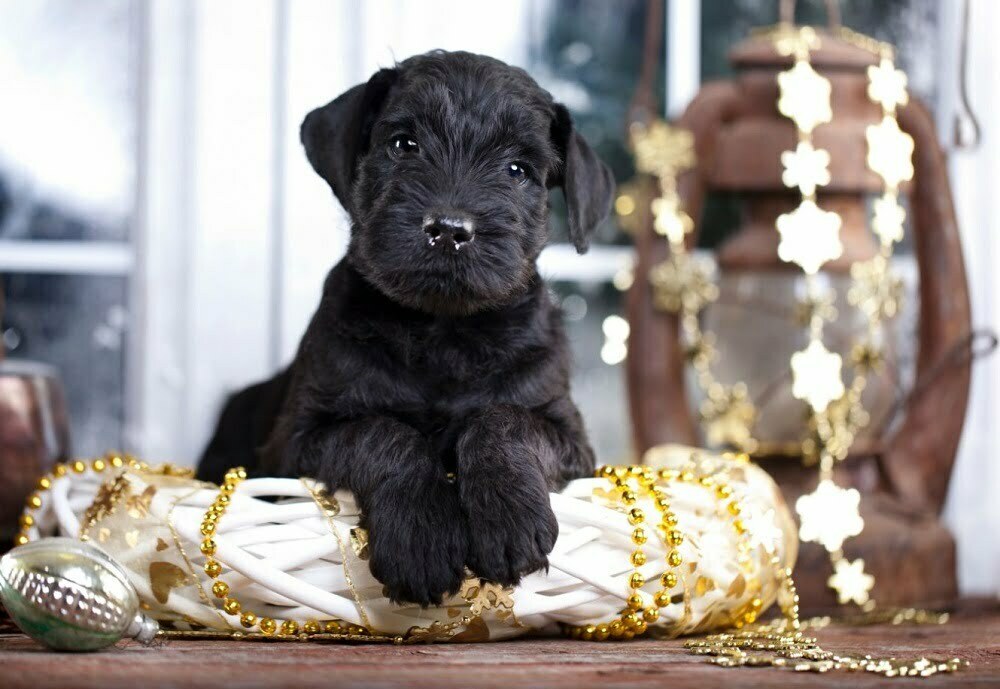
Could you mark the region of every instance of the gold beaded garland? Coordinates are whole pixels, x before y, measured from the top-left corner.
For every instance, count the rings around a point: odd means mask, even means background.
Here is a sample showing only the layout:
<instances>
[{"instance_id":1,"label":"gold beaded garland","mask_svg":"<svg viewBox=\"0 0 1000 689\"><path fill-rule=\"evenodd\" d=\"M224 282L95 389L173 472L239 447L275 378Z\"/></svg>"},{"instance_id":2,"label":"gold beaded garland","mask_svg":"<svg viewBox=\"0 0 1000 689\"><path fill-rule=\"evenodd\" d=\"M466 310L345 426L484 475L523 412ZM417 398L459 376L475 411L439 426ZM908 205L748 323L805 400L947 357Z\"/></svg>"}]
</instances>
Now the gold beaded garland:
<instances>
[{"instance_id":1,"label":"gold beaded garland","mask_svg":"<svg viewBox=\"0 0 1000 689\"><path fill-rule=\"evenodd\" d=\"M297 636L300 630L299 624L293 620L278 620L268 617L258 617L255 613L244 610L239 600L231 594L231 588L228 583L220 579L222 572L222 565L215 557L218 545L214 537L219 523L227 510L238 485L248 477L244 468L238 467L227 471L215 501L207 508L199 530L205 538L200 542L200 550L207 558L203 566L205 573L214 580L211 589L214 596L222 600L222 609L229 615L239 615L240 624L247 629L257 628L263 635ZM330 633L342 633L342 627L336 621L326 622L324 627L318 621L311 620L303 624L301 630L306 634L316 634L324 630ZM369 630L357 625L349 625L348 633L355 636L365 636L369 634Z\"/></svg>"}]
</instances>

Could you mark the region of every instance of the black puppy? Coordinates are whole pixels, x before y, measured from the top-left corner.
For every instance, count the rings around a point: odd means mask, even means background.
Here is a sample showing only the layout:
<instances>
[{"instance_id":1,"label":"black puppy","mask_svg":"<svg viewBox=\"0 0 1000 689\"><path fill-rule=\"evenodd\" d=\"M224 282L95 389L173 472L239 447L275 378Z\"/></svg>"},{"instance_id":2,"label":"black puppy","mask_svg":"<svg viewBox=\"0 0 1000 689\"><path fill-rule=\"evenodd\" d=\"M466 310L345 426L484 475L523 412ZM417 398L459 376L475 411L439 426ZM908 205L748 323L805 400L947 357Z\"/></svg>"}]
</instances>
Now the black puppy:
<instances>
[{"instance_id":1,"label":"black puppy","mask_svg":"<svg viewBox=\"0 0 1000 689\"><path fill-rule=\"evenodd\" d=\"M230 398L199 468L199 476L217 481L227 467L259 460L252 468L257 474L317 477L331 489L347 488L357 496L370 536L370 567L394 600L428 604L458 590L466 565L478 576L507 585L545 566L559 530L546 493L593 471L594 456L568 390L569 356L560 316L536 271L536 260L547 239L548 189L560 185L566 197L570 238L582 254L594 229L607 215L613 191L612 175L574 129L569 113L523 71L486 57L465 53L432 52L384 70L307 116L300 133L311 166L328 182L353 221L348 255L329 273L319 305L289 370Z\"/></svg>"}]
</instances>

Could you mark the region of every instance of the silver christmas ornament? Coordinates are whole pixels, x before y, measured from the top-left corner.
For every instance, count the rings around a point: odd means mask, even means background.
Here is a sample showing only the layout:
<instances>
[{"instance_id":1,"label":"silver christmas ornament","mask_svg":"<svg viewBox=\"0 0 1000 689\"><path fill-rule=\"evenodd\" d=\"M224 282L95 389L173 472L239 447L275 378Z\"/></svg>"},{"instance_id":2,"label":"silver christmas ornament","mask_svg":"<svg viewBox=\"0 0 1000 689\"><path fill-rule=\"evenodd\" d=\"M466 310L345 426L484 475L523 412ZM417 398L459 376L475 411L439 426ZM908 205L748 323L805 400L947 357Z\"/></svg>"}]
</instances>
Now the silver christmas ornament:
<instances>
[{"instance_id":1,"label":"silver christmas ornament","mask_svg":"<svg viewBox=\"0 0 1000 689\"><path fill-rule=\"evenodd\" d=\"M66 538L50 538L17 547L0 558L0 598L14 621L23 632L47 646L57 650L80 651L98 650L127 637L147 644L155 637L159 625L139 611L139 598L124 569L100 549L88 543Z\"/></svg>"}]
</instances>

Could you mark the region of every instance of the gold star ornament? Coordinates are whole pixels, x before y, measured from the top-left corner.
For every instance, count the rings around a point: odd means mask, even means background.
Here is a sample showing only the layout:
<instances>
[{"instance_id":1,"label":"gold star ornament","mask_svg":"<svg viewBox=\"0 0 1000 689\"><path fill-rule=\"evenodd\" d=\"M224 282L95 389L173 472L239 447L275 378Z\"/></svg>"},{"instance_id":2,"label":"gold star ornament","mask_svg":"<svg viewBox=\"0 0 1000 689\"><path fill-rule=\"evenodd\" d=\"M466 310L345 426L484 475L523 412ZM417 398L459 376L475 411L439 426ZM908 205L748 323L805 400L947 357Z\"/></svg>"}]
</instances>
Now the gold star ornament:
<instances>
[{"instance_id":1,"label":"gold star ornament","mask_svg":"<svg viewBox=\"0 0 1000 689\"><path fill-rule=\"evenodd\" d=\"M831 86L829 80L818 74L806 60L797 60L792 69L779 73L778 78L780 94L778 102L779 111L794 122L801 132L810 133L817 125L832 121L830 101Z\"/></svg>"},{"instance_id":2,"label":"gold star ornament","mask_svg":"<svg viewBox=\"0 0 1000 689\"><path fill-rule=\"evenodd\" d=\"M751 430L756 418L756 409L749 397L745 384L737 384L733 386L710 390L709 396L702 404L700 409L707 442L711 446L730 446L743 450L753 449L754 441Z\"/></svg>"},{"instance_id":3,"label":"gold star ornament","mask_svg":"<svg viewBox=\"0 0 1000 689\"><path fill-rule=\"evenodd\" d=\"M781 154L781 161L784 167L782 178L783 183L788 187L798 187L803 195L812 196L815 192L817 186L823 186L830 183L831 179L828 167L830 162L830 156L827 151L814 148L811 143L803 141L799 143L795 151L786 151Z\"/></svg>"},{"instance_id":4,"label":"gold star ornament","mask_svg":"<svg viewBox=\"0 0 1000 689\"><path fill-rule=\"evenodd\" d=\"M845 539L860 534L865 524L859 513L860 494L857 490L840 488L830 480L822 480L813 493L801 496L796 502L796 510L800 518L800 526L799 535L801 540L820 543L825 549L832 552L840 549Z\"/></svg>"},{"instance_id":5,"label":"gold star ornament","mask_svg":"<svg viewBox=\"0 0 1000 689\"><path fill-rule=\"evenodd\" d=\"M649 279L653 289L654 304L659 309L674 313L684 310L690 313L696 313L718 298L719 292L712 275L712 267L709 262L696 259L686 252L672 252L667 259L650 269Z\"/></svg>"},{"instance_id":6,"label":"gold star ornament","mask_svg":"<svg viewBox=\"0 0 1000 689\"><path fill-rule=\"evenodd\" d=\"M817 412L823 412L831 402L841 397L845 391L841 376L842 359L839 354L829 351L819 340L813 339L806 348L793 354L791 358L791 365L793 376L793 395L798 399L804 400Z\"/></svg>"},{"instance_id":7,"label":"gold star ornament","mask_svg":"<svg viewBox=\"0 0 1000 689\"><path fill-rule=\"evenodd\" d=\"M904 72L896 69L890 60L883 58L878 66L870 66L867 71L869 82L867 91L869 97L872 101L880 103L885 111L891 112L898 106L904 105L908 102L907 83L907 78Z\"/></svg>"},{"instance_id":8,"label":"gold star ornament","mask_svg":"<svg viewBox=\"0 0 1000 689\"><path fill-rule=\"evenodd\" d=\"M864 572L864 560L859 558L852 562L845 559L837 560L834 565L835 571L828 579L828 585L837 592L839 604L844 604L852 601L859 605L863 605L869 601L869 593L874 585L874 577Z\"/></svg>"},{"instance_id":9,"label":"gold star ornament","mask_svg":"<svg viewBox=\"0 0 1000 689\"><path fill-rule=\"evenodd\" d=\"M886 185L891 189L896 189L901 182L912 179L914 172L912 161L914 142L910 135L902 131L894 117L887 116L877 125L869 125L866 129L866 138L868 147L867 164L870 169L882 177Z\"/></svg>"},{"instance_id":10,"label":"gold star ornament","mask_svg":"<svg viewBox=\"0 0 1000 689\"><path fill-rule=\"evenodd\" d=\"M780 215L775 224L781 237L778 249L779 257L784 261L798 264L807 274L815 274L823 264L841 256L843 249L839 234L842 221L839 214L821 209L814 201L806 199L794 211Z\"/></svg>"}]
</instances>

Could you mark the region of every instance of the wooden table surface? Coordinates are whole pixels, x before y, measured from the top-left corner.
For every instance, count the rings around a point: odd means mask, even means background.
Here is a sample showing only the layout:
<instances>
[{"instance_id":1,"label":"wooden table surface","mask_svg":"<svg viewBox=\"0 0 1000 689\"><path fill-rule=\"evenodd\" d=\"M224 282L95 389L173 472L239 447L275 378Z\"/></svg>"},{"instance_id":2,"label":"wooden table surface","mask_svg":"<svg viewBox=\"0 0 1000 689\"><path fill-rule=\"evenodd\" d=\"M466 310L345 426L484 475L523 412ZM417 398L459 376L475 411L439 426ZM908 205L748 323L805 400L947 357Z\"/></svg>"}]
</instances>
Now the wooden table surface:
<instances>
[{"instance_id":1,"label":"wooden table surface","mask_svg":"<svg viewBox=\"0 0 1000 689\"><path fill-rule=\"evenodd\" d=\"M857 689L880 686L915 687L1000 687L1000 605L995 601L965 602L946 626L914 626L832 627L815 633L828 651L876 655L958 657L971 661L970 667L956 674L920 679L891 679L863 673L832 672L823 675L770 668L727 669L711 666L684 651L683 641L640 640L621 643L593 643L555 639L535 639L483 644L369 645L174 640L157 647L145 648L130 642L96 654L50 653L19 633L0 633L0 685L3 689L65 687L113 689L120 688L173 687L223 689L235 687L412 687L459 688L481 686L514 688L669 687L673 689L719 687L791 687L818 688L848 686Z\"/></svg>"}]
</instances>

